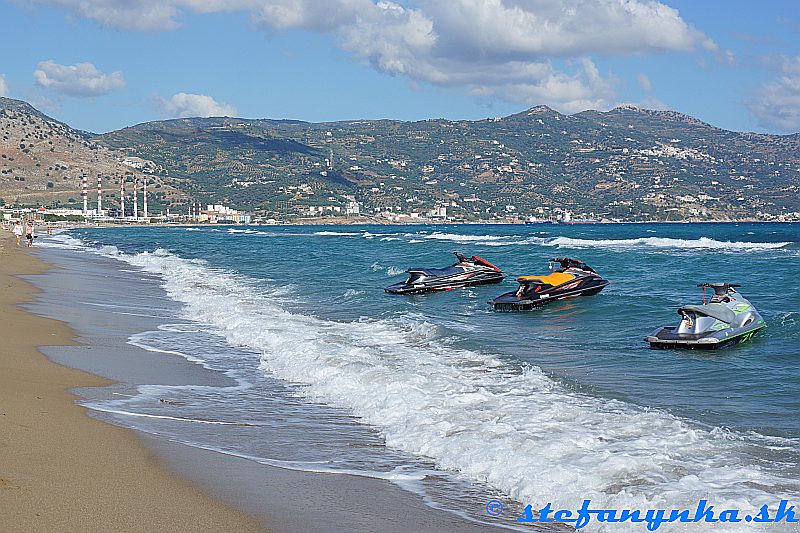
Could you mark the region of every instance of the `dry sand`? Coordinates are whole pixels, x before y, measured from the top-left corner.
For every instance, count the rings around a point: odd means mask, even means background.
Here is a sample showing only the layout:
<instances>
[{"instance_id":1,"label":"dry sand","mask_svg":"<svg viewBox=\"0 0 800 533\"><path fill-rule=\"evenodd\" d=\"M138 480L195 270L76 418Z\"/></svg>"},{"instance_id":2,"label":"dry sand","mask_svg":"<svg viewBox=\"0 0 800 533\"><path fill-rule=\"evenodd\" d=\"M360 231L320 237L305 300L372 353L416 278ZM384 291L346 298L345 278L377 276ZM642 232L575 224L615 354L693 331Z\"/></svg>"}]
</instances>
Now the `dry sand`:
<instances>
[{"instance_id":1,"label":"dry sand","mask_svg":"<svg viewBox=\"0 0 800 533\"><path fill-rule=\"evenodd\" d=\"M213 499L199 489L167 472L140 443L133 432L103 423L87 416L84 409L74 403L77 397L66 390L74 387L99 386L109 383L104 379L52 363L37 350L37 346L70 344L74 334L64 324L24 312L17 305L33 298L34 289L15 275L40 273L47 267L22 248L17 248L9 231L0 231L0 467L0 531L58 532L163 531L264 531L256 520Z\"/></svg>"}]
</instances>

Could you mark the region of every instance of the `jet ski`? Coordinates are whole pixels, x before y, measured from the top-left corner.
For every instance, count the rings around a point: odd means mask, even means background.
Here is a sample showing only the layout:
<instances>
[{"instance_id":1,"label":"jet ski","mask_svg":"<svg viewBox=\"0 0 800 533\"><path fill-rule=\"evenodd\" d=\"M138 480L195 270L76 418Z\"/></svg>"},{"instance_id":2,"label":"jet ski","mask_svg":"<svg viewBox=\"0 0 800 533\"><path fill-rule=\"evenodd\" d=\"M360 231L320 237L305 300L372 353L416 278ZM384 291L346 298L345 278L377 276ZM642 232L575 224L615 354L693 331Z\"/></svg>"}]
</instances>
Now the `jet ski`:
<instances>
[{"instance_id":1,"label":"jet ski","mask_svg":"<svg viewBox=\"0 0 800 533\"><path fill-rule=\"evenodd\" d=\"M384 289L387 293L398 294L411 294L454 289L469 286L482 284L497 283L504 279L504 275L499 268L482 258L477 256L467 257L458 252L454 252L458 260L456 264L443 268L411 268L407 269L408 277L406 281L393 284Z\"/></svg>"},{"instance_id":2,"label":"jet ski","mask_svg":"<svg viewBox=\"0 0 800 533\"><path fill-rule=\"evenodd\" d=\"M561 257L550 260L551 271L556 263L560 265L551 274L543 276L522 276L516 279L519 284L518 290L505 293L490 301L496 310L528 310L542 306L557 300L579 296L587 296L597 294L611 282L602 277L593 269L583 262L569 258Z\"/></svg>"},{"instance_id":3,"label":"jet ski","mask_svg":"<svg viewBox=\"0 0 800 533\"><path fill-rule=\"evenodd\" d=\"M740 284L714 282L698 284L703 288L703 305L685 305L677 310L682 318L677 326L664 326L645 338L652 348L673 348L712 349L728 347L750 339L759 331L766 327L765 321L751 303L735 290ZM705 292L706 288L712 288L714 293L709 302L705 303Z\"/></svg>"}]
</instances>

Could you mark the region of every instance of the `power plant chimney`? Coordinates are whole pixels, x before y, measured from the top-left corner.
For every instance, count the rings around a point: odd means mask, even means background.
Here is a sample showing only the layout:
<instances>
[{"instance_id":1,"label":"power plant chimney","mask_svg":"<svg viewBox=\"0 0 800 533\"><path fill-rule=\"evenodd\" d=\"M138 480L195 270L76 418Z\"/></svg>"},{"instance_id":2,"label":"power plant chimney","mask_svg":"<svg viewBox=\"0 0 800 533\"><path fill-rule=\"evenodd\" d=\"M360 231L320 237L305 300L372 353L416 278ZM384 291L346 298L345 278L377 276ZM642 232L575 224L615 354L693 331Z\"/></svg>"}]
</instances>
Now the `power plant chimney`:
<instances>
[{"instance_id":1,"label":"power plant chimney","mask_svg":"<svg viewBox=\"0 0 800 533\"><path fill-rule=\"evenodd\" d=\"M120 177L120 217L123 218L125 217L125 176Z\"/></svg>"},{"instance_id":2,"label":"power plant chimney","mask_svg":"<svg viewBox=\"0 0 800 533\"><path fill-rule=\"evenodd\" d=\"M147 179L146 176L143 180L143 204L144 218L147 219L148 217L148 209L147 186Z\"/></svg>"},{"instance_id":3,"label":"power plant chimney","mask_svg":"<svg viewBox=\"0 0 800 533\"><path fill-rule=\"evenodd\" d=\"M98 173L97 180L97 215L100 216L102 215L102 176Z\"/></svg>"},{"instance_id":4,"label":"power plant chimney","mask_svg":"<svg viewBox=\"0 0 800 533\"><path fill-rule=\"evenodd\" d=\"M138 178L134 175L133 182L133 214L134 218L138 220L138 201L137 194Z\"/></svg>"},{"instance_id":5,"label":"power plant chimney","mask_svg":"<svg viewBox=\"0 0 800 533\"><path fill-rule=\"evenodd\" d=\"M82 174L82 189L83 209L83 213L85 217L88 213L88 189L87 178L86 174Z\"/></svg>"}]
</instances>

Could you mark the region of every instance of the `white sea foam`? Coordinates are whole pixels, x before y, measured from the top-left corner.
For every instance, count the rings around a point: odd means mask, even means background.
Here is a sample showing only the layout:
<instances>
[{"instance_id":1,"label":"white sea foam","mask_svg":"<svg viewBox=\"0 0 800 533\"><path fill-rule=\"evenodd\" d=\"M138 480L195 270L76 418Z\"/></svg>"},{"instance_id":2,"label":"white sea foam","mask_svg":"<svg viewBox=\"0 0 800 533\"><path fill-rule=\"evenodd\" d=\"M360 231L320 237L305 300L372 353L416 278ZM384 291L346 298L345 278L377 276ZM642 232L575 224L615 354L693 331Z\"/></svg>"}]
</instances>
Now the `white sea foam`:
<instances>
[{"instance_id":1,"label":"white sea foam","mask_svg":"<svg viewBox=\"0 0 800 533\"><path fill-rule=\"evenodd\" d=\"M643 410L615 400L597 398L570 391L534 367L518 368L488 354L454 348L440 338L440 329L415 317L393 320L364 319L353 322L337 322L289 312L236 275L210 269L200 262L184 260L162 251L117 257L161 276L169 296L185 304L185 317L211 326L231 344L261 351L261 368L279 378L302 385L310 399L345 408L382 432L388 446L435 459L437 466L492 485L521 502L575 508L587 497L596 508L693 508L699 499L711 499L718 509L730 507L750 511L762 504L775 505L780 498L796 500L800 492L797 480L759 459L768 454L768 437L753 438L719 429L705 429L657 410ZM616 523L613 531L624 530Z\"/></svg>"},{"instance_id":2,"label":"white sea foam","mask_svg":"<svg viewBox=\"0 0 800 533\"><path fill-rule=\"evenodd\" d=\"M432 240L439 240L463 243L496 242L508 241L510 239L520 238L515 235L510 236L498 235L466 235L435 232L430 234L421 236L422 238Z\"/></svg>"},{"instance_id":3,"label":"white sea foam","mask_svg":"<svg viewBox=\"0 0 800 533\"><path fill-rule=\"evenodd\" d=\"M372 271L376 272L385 270L387 275L388 276L392 277L406 272L406 269L399 268L394 266L385 267L379 263L375 262L371 266Z\"/></svg>"},{"instance_id":4,"label":"white sea foam","mask_svg":"<svg viewBox=\"0 0 800 533\"><path fill-rule=\"evenodd\" d=\"M576 238L560 236L556 237L544 237L538 236L522 237L518 235L477 235L434 232L430 234L411 234L405 236L412 237L408 242L413 244L431 240L447 241L456 243L494 247L517 246L536 246L566 248L646 249L651 251L668 250L706 250L711 249L724 252L761 251L781 249L790 246L791 242L754 242L720 241L707 237L701 237L697 239L684 239L653 237L647 237L627 239L596 239Z\"/></svg>"},{"instance_id":5,"label":"white sea foam","mask_svg":"<svg viewBox=\"0 0 800 533\"><path fill-rule=\"evenodd\" d=\"M227 449L205 445L197 445L198 448L212 451L226 455L247 459L262 464L285 469L305 472L352 475L390 481L402 486L407 483L423 481L426 472L415 472L411 473L404 471L403 467L397 467L390 471L368 471L339 468L329 461L288 461L254 456L247 454L234 452Z\"/></svg>"},{"instance_id":6,"label":"white sea foam","mask_svg":"<svg viewBox=\"0 0 800 533\"><path fill-rule=\"evenodd\" d=\"M326 231L320 231L312 233L313 235L322 236L360 236L363 234L359 232L348 232Z\"/></svg>"},{"instance_id":7,"label":"white sea foam","mask_svg":"<svg viewBox=\"0 0 800 533\"><path fill-rule=\"evenodd\" d=\"M418 243L424 240L436 240L475 245L500 247L509 246L534 246L574 248L597 248L620 249L642 248L654 251L675 249L700 250L712 249L723 252L754 251L774 250L784 248L793 243L787 242L754 242L720 241L705 237L701 237L697 239L682 239L655 237L647 237L628 239L596 239L574 238L561 236L557 237L542 237L538 236L522 237L515 235L477 235L434 232L430 234L413 234L408 236L413 237L408 243Z\"/></svg>"},{"instance_id":8,"label":"white sea foam","mask_svg":"<svg viewBox=\"0 0 800 533\"><path fill-rule=\"evenodd\" d=\"M360 295L367 294L367 291L352 289L353 288L346 290L344 294L343 293L343 298L347 299L355 297Z\"/></svg>"},{"instance_id":9,"label":"white sea foam","mask_svg":"<svg viewBox=\"0 0 800 533\"><path fill-rule=\"evenodd\" d=\"M556 237L541 244L552 246L560 246L574 248L625 248L640 247L656 249L662 248L679 249L712 249L726 251L772 250L787 247L791 242L772 242L771 243L718 241L707 237L701 237L697 239L681 239L654 237L627 239L584 239L564 237Z\"/></svg>"},{"instance_id":10,"label":"white sea foam","mask_svg":"<svg viewBox=\"0 0 800 533\"><path fill-rule=\"evenodd\" d=\"M94 404L90 407L96 411L105 412L111 414L141 418L147 418L167 420L191 423L195 423L211 425L246 426L251 426L255 424L244 422L233 422L214 420L179 417L164 415L158 415L107 408Z\"/></svg>"},{"instance_id":11,"label":"white sea foam","mask_svg":"<svg viewBox=\"0 0 800 533\"><path fill-rule=\"evenodd\" d=\"M41 239L36 245L40 247L51 248L55 248L75 250L80 250L86 248L83 242L67 234L59 233Z\"/></svg>"}]
</instances>

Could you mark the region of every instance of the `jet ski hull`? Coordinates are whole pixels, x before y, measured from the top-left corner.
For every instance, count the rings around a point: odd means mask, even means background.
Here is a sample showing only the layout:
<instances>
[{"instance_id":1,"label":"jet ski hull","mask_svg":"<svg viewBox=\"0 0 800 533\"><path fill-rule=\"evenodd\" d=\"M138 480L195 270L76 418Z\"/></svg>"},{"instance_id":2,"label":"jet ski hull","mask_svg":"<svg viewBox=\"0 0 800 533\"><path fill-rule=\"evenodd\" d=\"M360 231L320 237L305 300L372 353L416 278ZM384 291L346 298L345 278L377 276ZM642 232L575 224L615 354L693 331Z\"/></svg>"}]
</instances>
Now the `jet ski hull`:
<instances>
[{"instance_id":1,"label":"jet ski hull","mask_svg":"<svg viewBox=\"0 0 800 533\"><path fill-rule=\"evenodd\" d=\"M729 328L722 330L695 335L689 334L676 334L674 325L661 328L645 338L652 349L698 349L709 350L727 348L748 341L765 328L766 324L762 323L743 328Z\"/></svg>"},{"instance_id":2,"label":"jet ski hull","mask_svg":"<svg viewBox=\"0 0 800 533\"><path fill-rule=\"evenodd\" d=\"M504 275L499 272L487 272L474 274L464 279L459 279L463 274L449 278L445 278L410 284L405 282L399 282L384 288L385 292L392 294L419 294L429 292L444 291L478 285L499 283L504 279Z\"/></svg>"},{"instance_id":3,"label":"jet ski hull","mask_svg":"<svg viewBox=\"0 0 800 533\"><path fill-rule=\"evenodd\" d=\"M682 318L677 326L666 326L658 329L643 339L654 349L671 349L675 348L694 349L718 349L736 345L749 340L766 327L766 322L751 303L734 289L738 284L715 282L698 284L699 287L714 289L714 294L708 303L703 299L702 305L684 305L678 311Z\"/></svg>"},{"instance_id":4,"label":"jet ski hull","mask_svg":"<svg viewBox=\"0 0 800 533\"><path fill-rule=\"evenodd\" d=\"M573 287L574 282L565 284L567 288L558 288L546 289L541 293L531 296L518 296L517 291L507 292L488 302L497 310L506 311L520 311L536 309L559 300L575 297L596 295L611 282L599 277L589 279L583 280L577 287Z\"/></svg>"}]
</instances>

